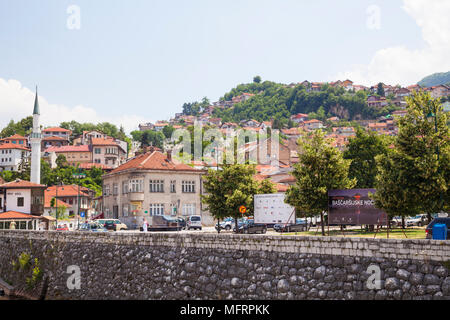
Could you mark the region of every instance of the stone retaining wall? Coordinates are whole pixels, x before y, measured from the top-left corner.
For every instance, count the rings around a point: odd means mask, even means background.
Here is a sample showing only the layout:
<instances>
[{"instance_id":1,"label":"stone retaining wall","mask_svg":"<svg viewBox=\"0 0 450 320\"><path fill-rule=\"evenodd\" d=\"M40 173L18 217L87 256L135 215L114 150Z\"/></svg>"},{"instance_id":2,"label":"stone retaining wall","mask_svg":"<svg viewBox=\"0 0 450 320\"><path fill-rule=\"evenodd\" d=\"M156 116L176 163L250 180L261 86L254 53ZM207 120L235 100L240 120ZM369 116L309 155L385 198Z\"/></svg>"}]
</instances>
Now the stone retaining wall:
<instances>
[{"instance_id":1,"label":"stone retaining wall","mask_svg":"<svg viewBox=\"0 0 450 320\"><path fill-rule=\"evenodd\" d=\"M24 280L27 276L26 271L16 271L10 261L17 260L22 252L29 253L32 258L37 258L40 266L48 280L47 299L290 299L450 299L450 241L373 239L332 237L310 237L192 233L145 233L135 234L103 233L0 231L0 277L15 286L25 289ZM67 282L74 284L73 275L67 272L69 266L78 266L80 270L80 289L69 290ZM380 284L372 290L367 280L376 276L372 270L380 271ZM27 291L42 292L42 282Z\"/></svg>"}]
</instances>

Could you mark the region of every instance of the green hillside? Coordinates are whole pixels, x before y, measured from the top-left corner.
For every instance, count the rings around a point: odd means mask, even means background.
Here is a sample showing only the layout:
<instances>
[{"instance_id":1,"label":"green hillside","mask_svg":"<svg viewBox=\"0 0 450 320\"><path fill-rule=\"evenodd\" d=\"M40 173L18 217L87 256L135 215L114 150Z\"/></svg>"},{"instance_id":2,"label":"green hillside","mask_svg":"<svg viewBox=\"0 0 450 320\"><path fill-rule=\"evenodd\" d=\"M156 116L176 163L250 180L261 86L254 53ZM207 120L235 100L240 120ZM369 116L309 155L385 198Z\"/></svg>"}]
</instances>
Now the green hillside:
<instances>
[{"instance_id":1,"label":"green hillside","mask_svg":"<svg viewBox=\"0 0 450 320\"><path fill-rule=\"evenodd\" d=\"M426 77L419 82L417 84L423 87L428 87L445 84L450 84L450 70L449 72L441 73L435 73Z\"/></svg>"}]
</instances>

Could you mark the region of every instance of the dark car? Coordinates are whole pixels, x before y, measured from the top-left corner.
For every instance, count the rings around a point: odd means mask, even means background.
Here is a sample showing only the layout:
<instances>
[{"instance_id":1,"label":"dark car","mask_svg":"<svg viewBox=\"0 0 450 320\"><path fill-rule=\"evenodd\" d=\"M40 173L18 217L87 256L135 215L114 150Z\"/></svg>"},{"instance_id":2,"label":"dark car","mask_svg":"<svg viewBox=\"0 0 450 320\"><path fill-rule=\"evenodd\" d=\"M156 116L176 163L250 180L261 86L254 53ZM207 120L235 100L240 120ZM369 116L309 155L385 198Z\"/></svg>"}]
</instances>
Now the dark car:
<instances>
[{"instance_id":1,"label":"dark car","mask_svg":"<svg viewBox=\"0 0 450 320\"><path fill-rule=\"evenodd\" d=\"M178 221L178 230L184 230L186 227L186 219L185 221L182 217L179 217L175 219Z\"/></svg>"},{"instance_id":2,"label":"dark car","mask_svg":"<svg viewBox=\"0 0 450 320\"><path fill-rule=\"evenodd\" d=\"M267 231L267 226L264 224L256 224L255 225L254 220L246 220L239 225L238 221L239 233L251 234L255 234L258 233L265 234ZM236 228L233 229L236 230Z\"/></svg>"},{"instance_id":3,"label":"dark car","mask_svg":"<svg viewBox=\"0 0 450 320\"><path fill-rule=\"evenodd\" d=\"M294 224L278 224L274 225L274 230L277 232L302 232L307 230L307 221L299 218L297 218Z\"/></svg>"},{"instance_id":4,"label":"dark car","mask_svg":"<svg viewBox=\"0 0 450 320\"><path fill-rule=\"evenodd\" d=\"M445 224L447 227L447 240L449 240L450 231L449 233L450 225L450 217L444 217L440 218L436 218L433 220L431 222L427 227L426 230L426 239L432 239L432 230L434 225L437 224Z\"/></svg>"},{"instance_id":5,"label":"dark car","mask_svg":"<svg viewBox=\"0 0 450 320\"><path fill-rule=\"evenodd\" d=\"M115 231L116 229L116 224L111 220L107 220L106 222L105 220L104 227L105 229Z\"/></svg>"}]
</instances>

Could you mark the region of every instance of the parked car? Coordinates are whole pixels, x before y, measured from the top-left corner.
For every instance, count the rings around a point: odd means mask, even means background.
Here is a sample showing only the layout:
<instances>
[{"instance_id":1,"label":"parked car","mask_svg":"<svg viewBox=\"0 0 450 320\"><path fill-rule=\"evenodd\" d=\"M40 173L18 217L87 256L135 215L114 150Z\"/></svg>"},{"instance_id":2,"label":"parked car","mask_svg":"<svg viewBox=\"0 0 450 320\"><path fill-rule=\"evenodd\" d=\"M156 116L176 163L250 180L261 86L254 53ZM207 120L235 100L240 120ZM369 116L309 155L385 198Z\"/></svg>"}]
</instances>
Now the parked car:
<instances>
[{"instance_id":1,"label":"parked car","mask_svg":"<svg viewBox=\"0 0 450 320\"><path fill-rule=\"evenodd\" d=\"M432 220L430 224L426 227L426 239L432 239L432 230L434 225L437 224L445 224L447 227L447 240L449 240L450 238L450 231L449 233L450 225L450 217L445 217L447 218L436 218Z\"/></svg>"},{"instance_id":2,"label":"parked car","mask_svg":"<svg viewBox=\"0 0 450 320\"><path fill-rule=\"evenodd\" d=\"M58 228L57 226L56 231L69 231L69 229L67 225L65 224L63 225L58 225Z\"/></svg>"},{"instance_id":3,"label":"parked car","mask_svg":"<svg viewBox=\"0 0 450 320\"><path fill-rule=\"evenodd\" d=\"M78 230L85 232L106 232L109 231L100 224L98 223L93 222L95 223L90 222L92 223L84 223L80 225L80 229Z\"/></svg>"},{"instance_id":4,"label":"parked car","mask_svg":"<svg viewBox=\"0 0 450 320\"><path fill-rule=\"evenodd\" d=\"M222 221L221 222L216 224L215 229L218 231L220 227L220 230L224 230L228 231L234 228L234 224L235 224L234 218L229 217L231 218L226 218Z\"/></svg>"},{"instance_id":5,"label":"parked car","mask_svg":"<svg viewBox=\"0 0 450 320\"><path fill-rule=\"evenodd\" d=\"M276 232L302 232L307 230L307 221L303 219L300 218L296 218L296 220L294 224L277 224L273 227Z\"/></svg>"},{"instance_id":6,"label":"parked car","mask_svg":"<svg viewBox=\"0 0 450 320\"><path fill-rule=\"evenodd\" d=\"M252 234L260 233L265 234L267 231L267 226L264 224L256 224L255 225L254 220L248 219L250 220L243 221L239 226L239 221L238 223L239 233ZM236 228L234 228L235 233L236 232Z\"/></svg>"},{"instance_id":7,"label":"parked car","mask_svg":"<svg viewBox=\"0 0 450 320\"><path fill-rule=\"evenodd\" d=\"M201 216L195 215L191 216L189 216L186 220L186 226L187 230L191 230L193 229L198 230L202 230L202 223Z\"/></svg>"},{"instance_id":8,"label":"parked car","mask_svg":"<svg viewBox=\"0 0 450 320\"><path fill-rule=\"evenodd\" d=\"M407 218L406 220L406 224L408 227L413 226L422 226L427 225L428 219L426 214L420 214L413 217Z\"/></svg>"},{"instance_id":9,"label":"parked car","mask_svg":"<svg viewBox=\"0 0 450 320\"><path fill-rule=\"evenodd\" d=\"M186 220L181 217L179 217L175 219L178 221L178 230L182 230L186 229Z\"/></svg>"},{"instance_id":10,"label":"parked car","mask_svg":"<svg viewBox=\"0 0 450 320\"><path fill-rule=\"evenodd\" d=\"M118 219L100 219L96 220L93 220L101 224L107 229L117 231L126 230L128 229L127 225L123 223Z\"/></svg>"}]
</instances>

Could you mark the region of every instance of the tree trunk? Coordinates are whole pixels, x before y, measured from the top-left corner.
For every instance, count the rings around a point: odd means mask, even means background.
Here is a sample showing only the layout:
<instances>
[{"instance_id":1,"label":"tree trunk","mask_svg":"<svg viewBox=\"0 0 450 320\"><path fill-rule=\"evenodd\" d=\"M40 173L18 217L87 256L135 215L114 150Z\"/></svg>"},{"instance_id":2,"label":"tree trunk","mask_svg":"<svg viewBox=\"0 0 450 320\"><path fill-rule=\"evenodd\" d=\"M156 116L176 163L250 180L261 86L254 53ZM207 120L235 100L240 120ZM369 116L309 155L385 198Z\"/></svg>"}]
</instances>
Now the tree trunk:
<instances>
[{"instance_id":1,"label":"tree trunk","mask_svg":"<svg viewBox=\"0 0 450 320\"><path fill-rule=\"evenodd\" d=\"M236 233L239 233L238 223L238 219L235 217L235 223Z\"/></svg>"},{"instance_id":2,"label":"tree trunk","mask_svg":"<svg viewBox=\"0 0 450 320\"><path fill-rule=\"evenodd\" d=\"M405 229L405 219L403 215L402 218L402 229Z\"/></svg>"},{"instance_id":3,"label":"tree trunk","mask_svg":"<svg viewBox=\"0 0 450 320\"><path fill-rule=\"evenodd\" d=\"M218 233L220 234L221 229L220 226L220 218L218 218Z\"/></svg>"},{"instance_id":4,"label":"tree trunk","mask_svg":"<svg viewBox=\"0 0 450 320\"><path fill-rule=\"evenodd\" d=\"M324 221L324 216L322 211L321 214L321 222L322 236L325 236Z\"/></svg>"}]
</instances>

